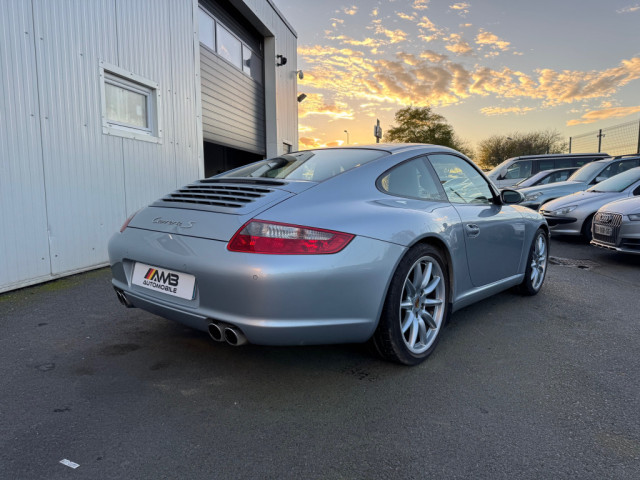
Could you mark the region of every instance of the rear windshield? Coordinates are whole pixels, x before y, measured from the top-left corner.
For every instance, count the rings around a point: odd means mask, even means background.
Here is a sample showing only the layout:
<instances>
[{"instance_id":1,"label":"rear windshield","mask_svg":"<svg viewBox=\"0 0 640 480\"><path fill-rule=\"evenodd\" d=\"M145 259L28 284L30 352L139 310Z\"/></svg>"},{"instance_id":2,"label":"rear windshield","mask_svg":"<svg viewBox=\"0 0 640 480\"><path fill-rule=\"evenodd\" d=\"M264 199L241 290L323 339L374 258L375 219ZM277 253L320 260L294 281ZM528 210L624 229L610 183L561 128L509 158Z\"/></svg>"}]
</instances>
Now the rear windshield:
<instances>
[{"instance_id":1,"label":"rear windshield","mask_svg":"<svg viewBox=\"0 0 640 480\"><path fill-rule=\"evenodd\" d=\"M352 169L388 154L388 152L378 150L360 149L327 149L325 150L311 150L288 154L254 163L216 176L216 178L264 178L294 180L302 180L320 182Z\"/></svg>"}]
</instances>

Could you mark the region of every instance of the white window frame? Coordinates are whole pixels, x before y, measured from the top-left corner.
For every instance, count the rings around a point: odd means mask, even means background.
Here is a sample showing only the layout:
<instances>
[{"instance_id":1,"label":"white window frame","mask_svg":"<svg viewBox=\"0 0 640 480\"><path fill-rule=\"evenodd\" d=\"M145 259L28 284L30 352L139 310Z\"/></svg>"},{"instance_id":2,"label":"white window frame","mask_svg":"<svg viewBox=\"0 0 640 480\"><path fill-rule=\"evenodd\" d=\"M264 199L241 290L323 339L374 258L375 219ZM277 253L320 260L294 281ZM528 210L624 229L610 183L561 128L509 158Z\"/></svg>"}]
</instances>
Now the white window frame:
<instances>
[{"instance_id":1,"label":"white window frame","mask_svg":"<svg viewBox=\"0 0 640 480\"><path fill-rule=\"evenodd\" d=\"M119 67L105 62L100 62L99 69L101 96L103 134L156 143L162 143L161 100L161 95L158 83L142 77ZM146 96L147 128L114 121L107 119L106 96L106 83Z\"/></svg>"}]
</instances>

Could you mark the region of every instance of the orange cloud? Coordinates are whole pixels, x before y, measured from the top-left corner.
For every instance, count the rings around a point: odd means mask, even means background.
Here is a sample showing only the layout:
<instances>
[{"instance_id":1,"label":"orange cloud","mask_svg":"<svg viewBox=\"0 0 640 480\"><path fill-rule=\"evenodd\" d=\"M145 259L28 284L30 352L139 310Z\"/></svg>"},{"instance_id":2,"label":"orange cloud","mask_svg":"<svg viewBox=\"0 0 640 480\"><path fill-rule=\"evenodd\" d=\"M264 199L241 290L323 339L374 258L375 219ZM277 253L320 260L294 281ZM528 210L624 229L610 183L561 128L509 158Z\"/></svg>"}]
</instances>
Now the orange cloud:
<instances>
[{"instance_id":1,"label":"orange cloud","mask_svg":"<svg viewBox=\"0 0 640 480\"><path fill-rule=\"evenodd\" d=\"M624 117L635 113L640 112L640 106L635 106L631 107L617 107L607 108L600 110L596 110L585 113L581 118L568 121L566 126L594 123L594 122L613 118Z\"/></svg>"},{"instance_id":2,"label":"orange cloud","mask_svg":"<svg viewBox=\"0 0 640 480\"><path fill-rule=\"evenodd\" d=\"M475 40L477 44L482 45L487 45L499 50L504 51L509 49L510 42L502 40L494 34L480 29L480 30Z\"/></svg>"},{"instance_id":3,"label":"orange cloud","mask_svg":"<svg viewBox=\"0 0 640 480\"><path fill-rule=\"evenodd\" d=\"M332 119L354 119L354 112L346 103L342 102L326 103L322 94L308 94L306 99L300 103L298 108L299 118L304 118L309 116L318 115L327 116Z\"/></svg>"},{"instance_id":4,"label":"orange cloud","mask_svg":"<svg viewBox=\"0 0 640 480\"><path fill-rule=\"evenodd\" d=\"M413 7L414 10L423 10L428 8L428 6L429 0L414 0Z\"/></svg>"},{"instance_id":5,"label":"orange cloud","mask_svg":"<svg viewBox=\"0 0 640 480\"><path fill-rule=\"evenodd\" d=\"M460 35L456 34L451 34L446 40L450 43L444 47L450 51L459 55L467 55L473 52L473 48L469 44L468 42L462 39Z\"/></svg>"},{"instance_id":6,"label":"orange cloud","mask_svg":"<svg viewBox=\"0 0 640 480\"><path fill-rule=\"evenodd\" d=\"M631 13L640 10L640 4L636 4L634 5L630 5L625 7L621 9L616 10L616 13Z\"/></svg>"},{"instance_id":7,"label":"orange cloud","mask_svg":"<svg viewBox=\"0 0 640 480\"><path fill-rule=\"evenodd\" d=\"M522 115L526 113L535 109L531 107L485 107L480 110L481 113L487 116L503 115L511 113Z\"/></svg>"},{"instance_id":8,"label":"orange cloud","mask_svg":"<svg viewBox=\"0 0 640 480\"><path fill-rule=\"evenodd\" d=\"M377 34L381 34L385 36L389 39L390 43L393 44L398 43L403 41L407 39L408 34L402 31L398 29L394 30L390 30L385 28L379 23L378 23L375 30Z\"/></svg>"},{"instance_id":9,"label":"orange cloud","mask_svg":"<svg viewBox=\"0 0 640 480\"><path fill-rule=\"evenodd\" d=\"M397 16L404 20L413 21L417 18L416 17L415 15L410 15L400 12L396 12Z\"/></svg>"},{"instance_id":10,"label":"orange cloud","mask_svg":"<svg viewBox=\"0 0 640 480\"><path fill-rule=\"evenodd\" d=\"M463 16L468 13L469 13L469 9L470 5L469 3L462 2L450 5L448 9L456 11L460 14L459 15Z\"/></svg>"},{"instance_id":11,"label":"orange cloud","mask_svg":"<svg viewBox=\"0 0 640 480\"><path fill-rule=\"evenodd\" d=\"M340 146L344 144L344 140L339 140L323 143L321 139L308 137L300 137L298 141L299 143L300 149L311 149Z\"/></svg>"},{"instance_id":12,"label":"orange cloud","mask_svg":"<svg viewBox=\"0 0 640 480\"><path fill-rule=\"evenodd\" d=\"M447 60L448 57L445 55L436 53L436 52L429 50L425 50L420 54L420 58L426 59L427 60L433 63L439 63L443 61Z\"/></svg>"}]
</instances>

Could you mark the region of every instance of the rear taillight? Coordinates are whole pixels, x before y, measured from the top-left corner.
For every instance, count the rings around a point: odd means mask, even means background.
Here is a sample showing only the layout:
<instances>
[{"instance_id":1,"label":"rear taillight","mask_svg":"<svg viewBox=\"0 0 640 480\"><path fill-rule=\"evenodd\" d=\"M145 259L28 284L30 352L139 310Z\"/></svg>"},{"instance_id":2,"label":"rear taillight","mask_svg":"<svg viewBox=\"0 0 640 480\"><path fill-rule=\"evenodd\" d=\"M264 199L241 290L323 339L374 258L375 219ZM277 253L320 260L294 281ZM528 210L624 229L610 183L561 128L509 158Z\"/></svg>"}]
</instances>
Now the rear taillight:
<instances>
[{"instance_id":1,"label":"rear taillight","mask_svg":"<svg viewBox=\"0 0 640 480\"><path fill-rule=\"evenodd\" d=\"M228 250L238 252L269 254L331 254L339 252L353 239L354 235L333 231L302 226L272 222L252 220L246 224L236 233L227 246Z\"/></svg>"},{"instance_id":2,"label":"rear taillight","mask_svg":"<svg viewBox=\"0 0 640 480\"><path fill-rule=\"evenodd\" d=\"M120 230L120 233L122 233L127 227L131 221L138 212L136 211L126 219Z\"/></svg>"}]
</instances>

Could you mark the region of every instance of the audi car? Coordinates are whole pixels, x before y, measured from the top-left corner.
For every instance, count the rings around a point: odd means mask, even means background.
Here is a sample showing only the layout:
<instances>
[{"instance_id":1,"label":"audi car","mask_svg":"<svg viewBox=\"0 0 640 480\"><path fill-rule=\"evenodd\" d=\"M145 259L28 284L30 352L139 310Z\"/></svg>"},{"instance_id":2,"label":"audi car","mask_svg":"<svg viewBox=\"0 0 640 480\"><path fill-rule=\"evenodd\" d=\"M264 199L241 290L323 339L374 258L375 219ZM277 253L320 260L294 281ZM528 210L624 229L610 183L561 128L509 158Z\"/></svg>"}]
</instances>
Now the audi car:
<instances>
[{"instance_id":1,"label":"audi car","mask_svg":"<svg viewBox=\"0 0 640 480\"><path fill-rule=\"evenodd\" d=\"M590 244L603 248L625 253L640 254L640 196L634 196L634 197L609 203L600 208L594 217L592 228L592 240Z\"/></svg>"},{"instance_id":2,"label":"audi car","mask_svg":"<svg viewBox=\"0 0 640 480\"><path fill-rule=\"evenodd\" d=\"M610 202L640 195L640 167L635 167L601 182L583 192L565 196L544 204L539 211L546 219L552 234L573 235L581 235L590 241L592 234L592 224L594 215L601 206Z\"/></svg>"},{"instance_id":3,"label":"audi car","mask_svg":"<svg viewBox=\"0 0 640 480\"><path fill-rule=\"evenodd\" d=\"M370 342L383 358L411 366L424 360L434 349L450 313L513 286L526 296L540 291L546 274L548 254L548 228L542 215L516 204L523 198L516 190L499 191L472 161L453 149L432 145L380 145L312 150L282 155L194 182L164 196L131 216L109 241L109 254L114 286L119 300L128 307L137 307L208 333L213 340L230 344L291 345Z\"/></svg>"}]
</instances>

